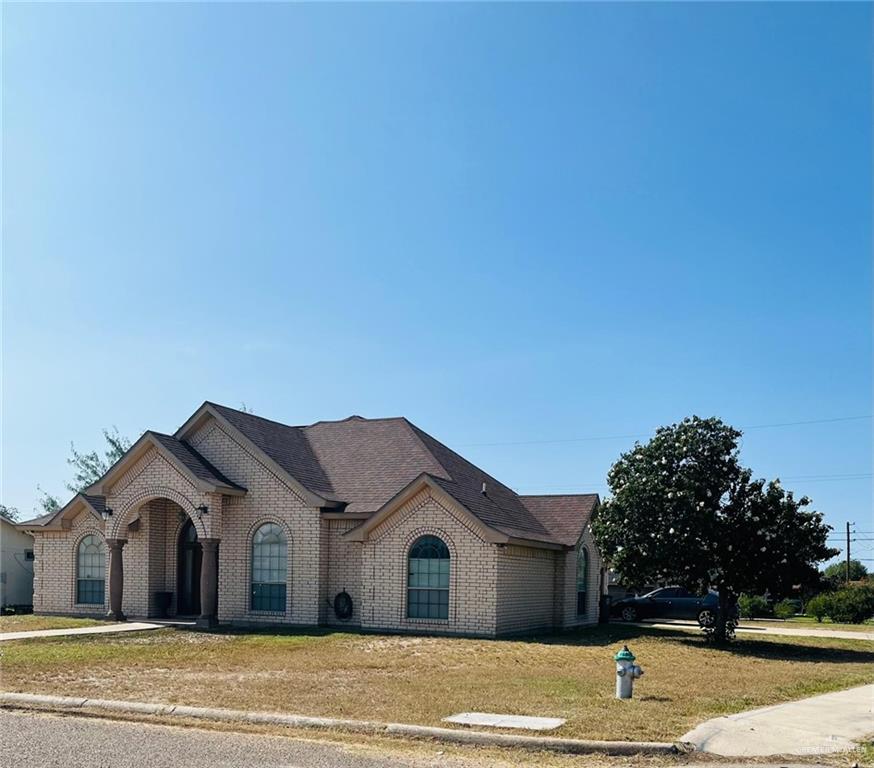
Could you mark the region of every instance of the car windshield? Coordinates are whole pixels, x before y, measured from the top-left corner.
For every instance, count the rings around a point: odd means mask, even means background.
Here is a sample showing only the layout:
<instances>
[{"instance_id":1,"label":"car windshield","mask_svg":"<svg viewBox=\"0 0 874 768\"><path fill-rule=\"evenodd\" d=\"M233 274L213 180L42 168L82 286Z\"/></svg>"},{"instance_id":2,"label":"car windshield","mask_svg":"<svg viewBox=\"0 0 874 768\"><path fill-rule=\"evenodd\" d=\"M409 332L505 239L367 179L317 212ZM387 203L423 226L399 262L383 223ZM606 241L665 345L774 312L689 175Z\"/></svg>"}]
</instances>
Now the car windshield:
<instances>
[{"instance_id":1,"label":"car windshield","mask_svg":"<svg viewBox=\"0 0 874 768\"><path fill-rule=\"evenodd\" d=\"M666 592L671 588L666 588L662 587L664 588L659 588L654 590L649 593L643 595L643 597L649 598L650 597L658 597Z\"/></svg>"}]
</instances>

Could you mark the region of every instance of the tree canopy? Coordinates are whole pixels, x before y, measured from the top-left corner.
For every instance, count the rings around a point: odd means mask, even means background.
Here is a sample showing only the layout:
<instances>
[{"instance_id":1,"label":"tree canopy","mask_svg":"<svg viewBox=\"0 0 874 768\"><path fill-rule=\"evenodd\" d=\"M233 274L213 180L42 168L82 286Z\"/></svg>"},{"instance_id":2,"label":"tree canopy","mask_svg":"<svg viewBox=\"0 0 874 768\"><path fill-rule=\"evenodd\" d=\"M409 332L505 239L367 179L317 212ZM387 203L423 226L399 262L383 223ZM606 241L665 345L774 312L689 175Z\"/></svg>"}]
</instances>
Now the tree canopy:
<instances>
[{"instance_id":1,"label":"tree canopy","mask_svg":"<svg viewBox=\"0 0 874 768\"><path fill-rule=\"evenodd\" d=\"M824 578L833 586L841 586L846 580L846 562L842 561L831 564L823 571ZM867 568L858 560L850 559L850 581L858 581L864 579L868 574Z\"/></svg>"},{"instance_id":2,"label":"tree canopy","mask_svg":"<svg viewBox=\"0 0 874 768\"><path fill-rule=\"evenodd\" d=\"M607 564L630 583L673 583L701 592L711 587L719 590L721 607L715 633L717 639L725 639L729 609L741 592L786 594L795 586L818 580L817 564L837 553L825 545L830 527L823 523L821 513L806 510L811 501L783 489L778 480L753 479L751 471L739 465L738 441L742 433L716 418L703 419L693 416L673 425L660 428L647 444L636 444L630 451L623 453L607 474L611 493L596 512L591 527Z\"/></svg>"}]
</instances>

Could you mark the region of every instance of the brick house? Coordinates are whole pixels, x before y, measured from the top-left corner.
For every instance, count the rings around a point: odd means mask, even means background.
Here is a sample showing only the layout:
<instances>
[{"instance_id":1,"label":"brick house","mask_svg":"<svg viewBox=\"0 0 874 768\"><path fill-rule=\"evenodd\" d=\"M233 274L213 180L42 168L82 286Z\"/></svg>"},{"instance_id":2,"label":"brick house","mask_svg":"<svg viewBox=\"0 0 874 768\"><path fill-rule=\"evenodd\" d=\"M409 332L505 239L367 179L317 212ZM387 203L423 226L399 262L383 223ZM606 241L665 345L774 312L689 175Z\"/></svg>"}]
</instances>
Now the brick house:
<instances>
[{"instance_id":1,"label":"brick house","mask_svg":"<svg viewBox=\"0 0 874 768\"><path fill-rule=\"evenodd\" d=\"M196 616L203 627L219 623L350 626L364 629L494 636L596 623L599 595L605 585L600 558L587 526L598 495L520 496L405 419L348 419L295 428L207 401L172 436L147 431L103 477L55 513L19 525L35 537L34 611L43 614L133 616Z\"/></svg>"}]
</instances>

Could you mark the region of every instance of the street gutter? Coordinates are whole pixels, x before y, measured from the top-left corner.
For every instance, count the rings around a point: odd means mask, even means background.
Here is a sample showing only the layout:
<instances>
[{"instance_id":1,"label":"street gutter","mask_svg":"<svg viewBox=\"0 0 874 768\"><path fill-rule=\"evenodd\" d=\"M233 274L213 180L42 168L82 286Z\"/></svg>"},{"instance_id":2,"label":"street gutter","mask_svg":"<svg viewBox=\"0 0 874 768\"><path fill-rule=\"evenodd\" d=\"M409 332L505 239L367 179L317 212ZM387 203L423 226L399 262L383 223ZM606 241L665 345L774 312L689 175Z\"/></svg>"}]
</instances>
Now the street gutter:
<instances>
[{"instance_id":1,"label":"street gutter","mask_svg":"<svg viewBox=\"0 0 874 768\"><path fill-rule=\"evenodd\" d=\"M85 711L93 713L131 714L200 719L205 721L276 725L301 729L313 728L317 729L431 740L446 743L504 747L575 754L637 755L673 754L692 751L691 745L680 743L616 741L601 741L518 735L415 725L317 717L287 714L123 701L7 692L0 692L0 708L36 709L56 712Z\"/></svg>"}]
</instances>

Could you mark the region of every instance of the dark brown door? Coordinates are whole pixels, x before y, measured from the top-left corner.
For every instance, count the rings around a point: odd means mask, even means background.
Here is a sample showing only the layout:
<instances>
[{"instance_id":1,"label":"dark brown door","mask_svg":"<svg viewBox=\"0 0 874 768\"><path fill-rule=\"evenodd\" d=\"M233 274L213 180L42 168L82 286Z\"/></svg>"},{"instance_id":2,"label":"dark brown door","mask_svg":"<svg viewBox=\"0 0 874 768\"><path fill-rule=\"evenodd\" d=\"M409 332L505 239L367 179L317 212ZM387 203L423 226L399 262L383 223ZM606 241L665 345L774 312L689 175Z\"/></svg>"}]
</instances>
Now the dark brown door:
<instances>
[{"instance_id":1,"label":"dark brown door","mask_svg":"<svg viewBox=\"0 0 874 768\"><path fill-rule=\"evenodd\" d=\"M177 615L196 615L200 613L200 580L202 556L202 549L197 537L197 532L191 520L187 520L180 533L178 545L177 600Z\"/></svg>"}]
</instances>

